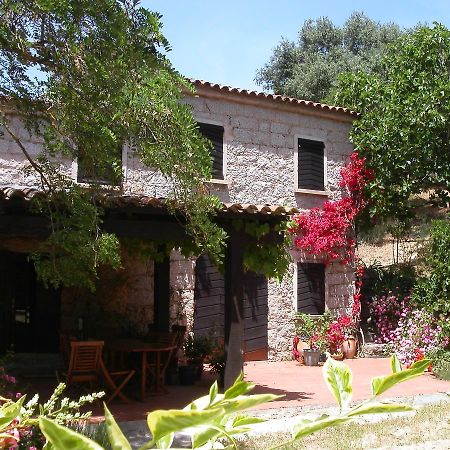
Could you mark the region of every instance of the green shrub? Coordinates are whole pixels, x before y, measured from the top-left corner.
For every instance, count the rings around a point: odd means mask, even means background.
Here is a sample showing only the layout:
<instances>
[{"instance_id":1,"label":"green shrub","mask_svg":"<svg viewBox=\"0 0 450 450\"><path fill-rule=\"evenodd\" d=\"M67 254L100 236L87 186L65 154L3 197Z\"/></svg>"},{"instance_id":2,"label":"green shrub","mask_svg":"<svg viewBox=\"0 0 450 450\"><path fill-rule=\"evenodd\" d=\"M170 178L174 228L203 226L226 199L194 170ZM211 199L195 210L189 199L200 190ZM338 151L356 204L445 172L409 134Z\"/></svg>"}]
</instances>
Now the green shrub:
<instances>
[{"instance_id":1,"label":"green shrub","mask_svg":"<svg viewBox=\"0 0 450 450\"><path fill-rule=\"evenodd\" d=\"M432 360L432 364L433 372L438 378L445 380L450 380L450 350L439 349L432 352L427 356Z\"/></svg>"}]
</instances>

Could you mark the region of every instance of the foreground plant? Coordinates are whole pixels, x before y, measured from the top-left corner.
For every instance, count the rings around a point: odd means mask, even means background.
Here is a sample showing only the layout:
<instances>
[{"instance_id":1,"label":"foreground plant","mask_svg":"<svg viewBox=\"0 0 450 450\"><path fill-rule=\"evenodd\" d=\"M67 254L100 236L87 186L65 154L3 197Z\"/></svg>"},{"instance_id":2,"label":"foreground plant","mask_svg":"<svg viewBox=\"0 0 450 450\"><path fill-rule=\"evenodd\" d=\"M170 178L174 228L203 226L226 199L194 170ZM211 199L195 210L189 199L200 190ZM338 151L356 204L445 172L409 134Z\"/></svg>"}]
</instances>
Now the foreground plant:
<instances>
[{"instance_id":1,"label":"foreground plant","mask_svg":"<svg viewBox=\"0 0 450 450\"><path fill-rule=\"evenodd\" d=\"M175 433L183 431L190 435L192 448L212 449L217 448L238 448L234 436L250 431L253 424L264 422L264 419L243 415L242 411L250 409L260 404L275 400L281 396L269 394L247 395L255 386L243 380L242 373L224 394L219 394L217 382L211 386L209 394L194 401L181 410L158 410L148 414L147 421L153 439L140 448L141 450L153 448L164 449L171 448ZM339 415L323 415L315 419L299 418L292 431L292 438L287 442L280 443L275 448L282 447L322 429L341 424L368 414L402 412L413 410L411 406L404 404L380 402L376 398L398 383L414 378L422 374L430 364L429 360L418 361L408 369L402 370L399 360L394 356L391 361L392 374L373 378L371 383L372 393L371 398L351 408L352 388L352 375L350 369L344 364L329 358L322 369L326 383L339 405ZM58 424L43 416L40 420L40 427L47 439L46 449L54 448L60 450L75 448L79 450L103 450L103 447L84 436ZM105 416L107 432L111 446L115 449L131 450L131 446L121 431L110 412L105 405Z\"/></svg>"},{"instance_id":2,"label":"foreground plant","mask_svg":"<svg viewBox=\"0 0 450 450\"><path fill-rule=\"evenodd\" d=\"M45 443L45 439L40 431L38 427L40 418L45 417L50 419L55 423L61 425L73 425L77 423L86 421L91 415L91 411L81 413L80 408L86 404L91 403L104 396L104 392L94 393L88 395L82 396L77 400L72 400L66 397L61 399L61 397L66 387L65 383L60 383L47 402L39 404L39 394L35 395L26 403L26 395L20 396L17 402L0 396L0 448L29 449L35 449L39 448Z\"/></svg>"}]
</instances>

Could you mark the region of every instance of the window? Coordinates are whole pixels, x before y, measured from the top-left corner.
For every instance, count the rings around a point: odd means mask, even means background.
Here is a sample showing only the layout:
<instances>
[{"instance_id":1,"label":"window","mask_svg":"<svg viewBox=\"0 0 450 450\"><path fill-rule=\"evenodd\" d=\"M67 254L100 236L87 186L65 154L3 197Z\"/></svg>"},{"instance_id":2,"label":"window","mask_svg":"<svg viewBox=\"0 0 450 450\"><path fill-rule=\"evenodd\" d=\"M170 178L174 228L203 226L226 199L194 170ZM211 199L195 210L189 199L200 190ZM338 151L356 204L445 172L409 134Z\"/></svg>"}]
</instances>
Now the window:
<instances>
[{"instance_id":1,"label":"window","mask_svg":"<svg viewBox=\"0 0 450 450\"><path fill-rule=\"evenodd\" d=\"M223 160L223 142L224 128L221 126L203 123L199 123L199 129L202 135L211 141L213 145L211 149L212 167L212 179L224 179Z\"/></svg>"},{"instance_id":2,"label":"window","mask_svg":"<svg viewBox=\"0 0 450 450\"><path fill-rule=\"evenodd\" d=\"M297 311L302 313L315 314L323 314L325 310L325 265L321 263L297 263Z\"/></svg>"},{"instance_id":3,"label":"window","mask_svg":"<svg viewBox=\"0 0 450 450\"><path fill-rule=\"evenodd\" d=\"M324 165L324 147L325 149L324 142L308 139L298 138L298 189L321 190L322 192L325 188Z\"/></svg>"},{"instance_id":4,"label":"window","mask_svg":"<svg viewBox=\"0 0 450 450\"><path fill-rule=\"evenodd\" d=\"M113 164L121 164L122 160L122 147L121 145L117 147L116 153L114 156L114 161L108 166L96 164L94 161L85 157L78 157L77 162L77 182L86 183L95 183L109 185L114 185L118 184L116 173L117 173L114 169Z\"/></svg>"}]
</instances>

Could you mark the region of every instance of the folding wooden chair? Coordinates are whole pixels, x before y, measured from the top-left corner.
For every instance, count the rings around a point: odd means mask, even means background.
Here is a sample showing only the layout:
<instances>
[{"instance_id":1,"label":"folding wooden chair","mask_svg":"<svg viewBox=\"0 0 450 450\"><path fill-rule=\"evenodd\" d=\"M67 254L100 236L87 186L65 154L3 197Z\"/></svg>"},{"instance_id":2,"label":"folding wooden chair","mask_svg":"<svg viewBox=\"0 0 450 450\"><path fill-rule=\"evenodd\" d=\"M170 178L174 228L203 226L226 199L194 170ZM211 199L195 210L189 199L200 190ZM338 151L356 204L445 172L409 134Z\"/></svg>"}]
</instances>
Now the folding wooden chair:
<instances>
[{"instance_id":1,"label":"folding wooden chair","mask_svg":"<svg viewBox=\"0 0 450 450\"><path fill-rule=\"evenodd\" d=\"M110 403L116 396L120 398L124 401L128 403L131 401L122 391L123 389L128 383L135 373L135 370L109 371L105 365L102 359L100 361L101 370L106 384L112 391L108 398L106 404ZM117 382L114 380L117 379Z\"/></svg>"},{"instance_id":2,"label":"folding wooden chair","mask_svg":"<svg viewBox=\"0 0 450 450\"><path fill-rule=\"evenodd\" d=\"M67 385L69 386L76 383L85 383L89 382L91 389L98 383L101 366L100 364L104 342L102 341L71 341L70 346L71 350L70 355L69 367L65 375Z\"/></svg>"}]
</instances>

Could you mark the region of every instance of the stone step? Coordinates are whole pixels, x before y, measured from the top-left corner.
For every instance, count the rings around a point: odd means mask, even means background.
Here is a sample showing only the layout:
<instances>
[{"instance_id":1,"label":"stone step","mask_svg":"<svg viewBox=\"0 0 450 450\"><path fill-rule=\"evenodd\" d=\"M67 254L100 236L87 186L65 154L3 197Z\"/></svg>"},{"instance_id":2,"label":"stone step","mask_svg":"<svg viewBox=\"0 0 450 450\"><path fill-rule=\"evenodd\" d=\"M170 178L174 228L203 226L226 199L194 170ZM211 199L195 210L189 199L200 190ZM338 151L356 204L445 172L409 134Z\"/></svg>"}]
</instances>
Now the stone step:
<instances>
[{"instance_id":1,"label":"stone step","mask_svg":"<svg viewBox=\"0 0 450 450\"><path fill-rule=\"evenodd\" d=\"M383 358L389 356L389 352L387 344L370 343L366 343L364 347L364 356L370 358Z\"/></svg>"}]
</instances>

